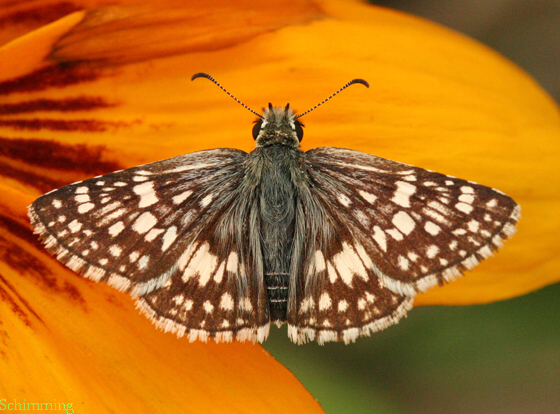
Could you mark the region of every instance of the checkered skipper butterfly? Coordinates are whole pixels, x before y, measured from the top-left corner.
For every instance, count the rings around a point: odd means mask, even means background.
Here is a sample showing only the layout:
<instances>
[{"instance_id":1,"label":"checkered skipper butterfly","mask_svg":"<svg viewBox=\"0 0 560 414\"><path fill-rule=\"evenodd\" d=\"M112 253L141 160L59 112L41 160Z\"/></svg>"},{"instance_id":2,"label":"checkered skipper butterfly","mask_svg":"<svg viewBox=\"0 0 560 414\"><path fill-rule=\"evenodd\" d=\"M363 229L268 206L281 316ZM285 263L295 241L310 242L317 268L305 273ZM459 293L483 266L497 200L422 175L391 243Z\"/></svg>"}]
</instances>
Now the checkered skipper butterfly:
<instances>
[{"instance_id":1,"label":"checkered skipper butterfly","mask_svg":"<svg viewBox=\"0 0 560 414\"><path fill-rule=\"evenodd\" d=\"M348 149L325 147L302 152L299 148L304 130L299 118L354 83L370 86L362 79L354 79L324 101L297 117L291 108L268 106L261 115L244 105L207 74L194 74L193 78L206 77L259 117L252 131L257 146L250 154L236 149L214 149L192 153L75 183L41 196L28 208L32 226L51 253L73 270L95 281L103 281L137 298L137 306L159 327L190 339L225 341L240 340L265 341L271 321L279 325L288 322L288 335L295 343L338 341L348 343L397 322L412 306L414 295L453 279L491 255L514 232L521 208L507 195L479 184Z\"/></svg>"}]
</instances>

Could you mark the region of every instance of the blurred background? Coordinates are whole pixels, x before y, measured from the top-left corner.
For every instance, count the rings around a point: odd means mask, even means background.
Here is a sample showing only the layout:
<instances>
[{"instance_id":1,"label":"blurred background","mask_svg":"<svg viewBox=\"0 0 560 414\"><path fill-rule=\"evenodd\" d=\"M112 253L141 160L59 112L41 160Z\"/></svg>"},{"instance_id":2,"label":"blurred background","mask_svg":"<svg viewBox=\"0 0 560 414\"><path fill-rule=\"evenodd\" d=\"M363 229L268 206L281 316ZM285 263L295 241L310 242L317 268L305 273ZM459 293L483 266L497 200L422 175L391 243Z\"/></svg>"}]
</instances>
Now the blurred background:
<instances>
[{"instance_id":1,"label":"blurred background","mask_svg":"<svg viewBox=\"0 0 560 414\"><path fill-rule=\"evenodd\" d=\"M455 0L425 0L417 1L395 0L368 1L369 3L406 12L446 26L471 37L489 46L520 66L534 77L554 98L556 102L560 102L560 0L471 0L467 1Z\"/></svg>"},{"instance_id":2,"label":"blurred background","mask_svg":"<svg viewBox=\"0 0 560 414\"><path fill-rule=\"evenodd\" d=\"M486 305L451 307L436 306L414 308L400 324L350 345L331 343L321 347L316 344L294 346L287 337L285 326L282 330L273 329L264 347L294 373L329 413L434 414L444 413L463 414L560 414L560 283L518 298ZM560 103L560 0L425 0L412 2L403 0L386 0L369 3L404 11L450 27L488 45L525 69Z\"/></svg>"}]
</instances>

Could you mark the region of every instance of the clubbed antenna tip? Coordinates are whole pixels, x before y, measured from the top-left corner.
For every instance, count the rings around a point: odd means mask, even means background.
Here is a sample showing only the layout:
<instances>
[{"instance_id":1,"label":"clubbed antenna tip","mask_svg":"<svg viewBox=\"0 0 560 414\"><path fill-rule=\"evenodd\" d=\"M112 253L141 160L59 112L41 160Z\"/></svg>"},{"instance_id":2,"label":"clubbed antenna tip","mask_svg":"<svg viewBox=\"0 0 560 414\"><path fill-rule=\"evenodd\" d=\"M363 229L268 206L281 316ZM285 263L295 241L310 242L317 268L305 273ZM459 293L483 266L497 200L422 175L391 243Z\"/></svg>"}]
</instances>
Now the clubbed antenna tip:
<instances>
[{"instance_id":1,"label":"clubbed antenna tip","mask_svg":"<svg viewBox=\"0 0 560 414\"><path fill-rule=\"evenodd\" d=\"M351 80L348 84L348 86L353 84L358 83L363 85L369 88L370 85L369 84L366 80L358 78Z\"/></svg>"},{"instance_id":2,"label":"clubbed antenna tip","mask_svg":"<svg viewBox=\"0 0 560 414\"><path fill-rule=\"evenodd\" d=\"M200 72L201 73L196 73L192 75L191 80L192 81L198 78L203 77L213 81L214 80L209 74Z\"/></svg>"}]
</instances>

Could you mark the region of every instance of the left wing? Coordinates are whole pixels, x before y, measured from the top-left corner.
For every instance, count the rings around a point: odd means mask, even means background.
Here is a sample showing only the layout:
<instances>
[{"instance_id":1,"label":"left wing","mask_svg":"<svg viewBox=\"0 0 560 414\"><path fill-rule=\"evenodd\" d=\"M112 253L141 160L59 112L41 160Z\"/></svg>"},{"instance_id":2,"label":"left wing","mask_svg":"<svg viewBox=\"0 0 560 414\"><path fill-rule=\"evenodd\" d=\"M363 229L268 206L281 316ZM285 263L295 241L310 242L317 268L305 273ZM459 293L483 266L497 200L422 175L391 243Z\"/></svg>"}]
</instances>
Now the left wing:
<instances>
[{"instance_id":1,"label":"left wing","mask_svg":"<svg viewBox=\"0 0 560 414\"><path fill-rule=\"evenodd\" d=\"M94 281L103 281L138 298L138 307L163 329L187 336L192 340L214 338L218 341L245 340L263 340L268 333L269 317L265 291L262 281L254 280L253 263L259 252L246 249L250 216L238 204L248 197L241 197L245 152L232 149L217 149L197 152L105 175L69 185L39 197L29 208L31 223L48 250L71 269Z\"/></svg>"}]
</instances>

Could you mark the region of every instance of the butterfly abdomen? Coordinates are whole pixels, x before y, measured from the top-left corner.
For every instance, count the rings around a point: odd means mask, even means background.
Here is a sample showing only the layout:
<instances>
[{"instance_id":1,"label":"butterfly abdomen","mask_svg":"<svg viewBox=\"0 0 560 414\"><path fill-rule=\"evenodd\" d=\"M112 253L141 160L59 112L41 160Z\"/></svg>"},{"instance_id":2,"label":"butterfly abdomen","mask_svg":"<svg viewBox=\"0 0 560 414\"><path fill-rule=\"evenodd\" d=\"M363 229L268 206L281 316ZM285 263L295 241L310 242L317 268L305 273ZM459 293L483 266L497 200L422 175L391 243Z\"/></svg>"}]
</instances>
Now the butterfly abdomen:
<instances>
[{"instance_id":1,"label":"butterfly abdomen","mask_svg":"<svg viewBox=\"0 0 560 414\"><path fill-rule=\"evenodd\" d=\"M289 278L289 273L281 273L275 274L270 272L265 275L265 283L267 291L267 297L269 302L270 312L270 317L273 322L282 323L286 321Z\"/></svg>"}]
</instances>

